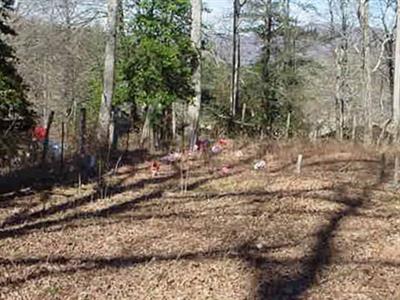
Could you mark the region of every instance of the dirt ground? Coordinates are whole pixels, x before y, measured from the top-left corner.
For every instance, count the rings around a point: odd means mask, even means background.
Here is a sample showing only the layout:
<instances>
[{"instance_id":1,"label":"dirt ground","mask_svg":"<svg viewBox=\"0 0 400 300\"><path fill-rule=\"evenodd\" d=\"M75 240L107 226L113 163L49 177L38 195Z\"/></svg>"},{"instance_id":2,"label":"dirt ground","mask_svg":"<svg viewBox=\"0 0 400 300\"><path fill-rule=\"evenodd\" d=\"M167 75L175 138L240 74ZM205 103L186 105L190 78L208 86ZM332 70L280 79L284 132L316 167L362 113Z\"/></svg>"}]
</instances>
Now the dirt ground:
<instances>
[{"instance_id":1,"label":"dirt ground","mask_svg":"<svg viewBox=\"0 0 400 300\"><path fill-rule=\"evenodd\" d=\"M154 178L149 174L147 163L122 166L115 177L109 179L106 197L101 195L94 184L84 185L79 192L76 185L34 189L18 196L0 195L0 299L230 299L400 299L400 196L391 184L393 167L389 156L383 169L379 153L347 145L322 145L272 146L248 146L242 149L244 157L237 157L235 149L228 149L211 163L217 169L229 164L229 174L211 173L201 160L192 162L187 194L180 191L180 177L173 168L163 165L161 174ZM256 171L252 170L253 160L262 156L267 162L267 170ZM304 155L302 175L296 174L296 158L299 153Z\"/></svg>"}]
</instances>

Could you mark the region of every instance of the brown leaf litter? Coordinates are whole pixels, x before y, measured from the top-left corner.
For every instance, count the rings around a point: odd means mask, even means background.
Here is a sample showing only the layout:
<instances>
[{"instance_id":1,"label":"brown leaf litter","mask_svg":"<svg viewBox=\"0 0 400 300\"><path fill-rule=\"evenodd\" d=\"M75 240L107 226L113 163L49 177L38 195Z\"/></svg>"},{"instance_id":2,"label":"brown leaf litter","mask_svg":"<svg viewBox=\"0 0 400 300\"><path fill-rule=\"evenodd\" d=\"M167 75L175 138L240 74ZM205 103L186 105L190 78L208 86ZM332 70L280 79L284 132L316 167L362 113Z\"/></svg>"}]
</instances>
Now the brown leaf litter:
<instances>
[{"instance_id":1,"label":"brown leaf litter","mask_svg":"<svg viewBox=\"0 0 400 300\"><path fill-rule=\"evenodd\" d=\"M340 144L309 145L303 144L281 145L240 148L244 157L233 155L239 147L229 150L212 160L212 170L228 164L233 171L223 176L216 171L210 172L201 160L192 163L187 193L180 193L180 177L172 167L163 166L162 174L152 179L146 164L135 166L124 166L108 181L109 187L105 198L100 196L94 184L84 186L78 195L76 186L54 188L31 195L7 200L0 207L0 299L275 299L400 299L400 200L396 190L390 187L390 163L384 180L380 178L379 152ZM302 175L294 174L297 154L305 155ZM254 171L252 165L256 159L264 159L267 164L266 170Z\"/></svg>"}]
</instances>

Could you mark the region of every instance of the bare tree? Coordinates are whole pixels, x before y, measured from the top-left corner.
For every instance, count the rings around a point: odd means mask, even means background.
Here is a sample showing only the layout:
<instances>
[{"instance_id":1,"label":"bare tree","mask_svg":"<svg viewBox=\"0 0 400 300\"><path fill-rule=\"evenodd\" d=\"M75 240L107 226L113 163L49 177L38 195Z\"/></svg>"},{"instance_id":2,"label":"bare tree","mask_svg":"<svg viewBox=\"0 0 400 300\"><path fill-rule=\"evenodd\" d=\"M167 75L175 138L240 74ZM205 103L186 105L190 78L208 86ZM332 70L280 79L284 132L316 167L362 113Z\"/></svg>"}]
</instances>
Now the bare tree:
<instances>
[{"instance_id":1,"label":"bare tree","mask_svg":"<svg viewBox=\"0 0 400 300\"><path fill-rule=\"evenodd\" d=\"M32 17L60 24L65 23L66 18L69 18L71 24L76 27L90 24L102 17L106 16L105 9L105 2L108 0L19 0L16 6L23 17ZM69 10L66 10L66 5Z\"/></svg>"},{"instance_id":2,"label":"bare tree","mask_svg":"<svg viewBox=\"0 0 400 300\"><path fill-rule=\"evenodd\" d=\"M369 0L359 0L358 13L358 17L362 33L361 60L362 58L362 96L364 107L364 120L365 136L364 141L368 144L372 143L373 139L372 116L372 107L371 90L372 86L371 67L371 57L369 29Z\"/></svg>"},{"instance_id":3,"label":"bare tree","mask_svg":"<svg viewBox=\"0 0 400 300\"><path fill-rule=\"evenodd\" d=\"M395 72L394 79L393 102L393 120L395 127L395 132L396 140L399 141L400 125L400 25L400 5L398 5L397 10L397 19L396 38L395 61Z\"/></svg>"},{"instance_id":4,"label":"bare tree","mask_svg":"<svg viewBox=\"0 0 400 300\"><path fill-rule=\"evenodd\" d=\"M90 87L89 83L92 78L94 66L98 67L102 65L104 46L103 28L93 22L103 15L103 0L20 0L13 16L13 25L19 33L13 41L20 62L18 68L29 88L27 94L30 101L34 103L43 118L43 124L47 118L48 114L52 109L56 115L54 127L57 127L59 118L57 116L65 114L66 110L70 111L69 116L75 116L76 107L90 98Z\"/></svg>"},{"instance_id":5,"label":"bare tree","mask_svg":"<svg viewBox=\"0 0 400 300\"><path fill-rule=\"evenodd\" d=\"M335 86L335 108L336 130L336 135L339 140L343 140L344 135L346 103L348 102L349 68L349 25L349 0L339 0L339 9L340 27L337 35L335 26L335 21L334 0L328 0L331 24L331 38L336 40L336 36L339 35L339 41L335 48L336 83Z\"/></svg>"},{"instance_id":6,"label":"bare tree","mask_svg":"<svg viewBox=\"0 0 400 300\"><path fill-rule=\"evenodd\" d=\"M396 10L396 1L392 0L382 0L381 7L381 13L379 17L381 22L382 27L384 31L384 36L378 33L376 36L380 42L384 51L382 51L382 57L380 57L377 66L379 67L381 63L381 59L385 58L384 59L384 64L386 67L387 79L389 83L391 95L393 99L394 85L394 48L395 41L394 37L395 25L396 25L395 18L390 17Z\"/></svg>"},{"instance_id":7,"label":"bare tree","mask_svg":"<svg viewBox=\"0 0 400 300\"><path fill-rule=\"evenodd\" d=\"M202 0L192 0L192 24L191 37L193 45L196 49L198 53L198 65L194 73L193 78L193 83L195 94L193 101L188 108L188 120L190 128L190 137L189 145L192 150L197 140L197 136L201 103L201 42L202 36L201 32L202 20Z\"/></svg>"},{"instance_id":8,"label":"bare tree","mask_svg":"<svg viewBox=\"0 0 400 300\"><path fill-rule=\"evenodd\" d=\"M231 95L231 116L235 118L236 114L240 107L240 67L241 63L240 48L240 31L239 33L241 11L242 7L246 4L247 0L239 1L241 0L234 0L233 19L233 43L232 48L233 46L232 57L232 72Z\"/></svg>"},{"instance_id":9,"label":"bare tree","mask_svg":"<svg viewBox=\"0 0 400 300\"><path fill-rule=\"evenodd\" d=\"M106 36L105 63L104 67L103 90L99 115L98 138L100 142L103 146L108 143L111 121L111 113L114 90L115 68L116 55L117 31L118 16L119 0L108 0L108 19L106 31Z\"/></svg>"}]
</instances>

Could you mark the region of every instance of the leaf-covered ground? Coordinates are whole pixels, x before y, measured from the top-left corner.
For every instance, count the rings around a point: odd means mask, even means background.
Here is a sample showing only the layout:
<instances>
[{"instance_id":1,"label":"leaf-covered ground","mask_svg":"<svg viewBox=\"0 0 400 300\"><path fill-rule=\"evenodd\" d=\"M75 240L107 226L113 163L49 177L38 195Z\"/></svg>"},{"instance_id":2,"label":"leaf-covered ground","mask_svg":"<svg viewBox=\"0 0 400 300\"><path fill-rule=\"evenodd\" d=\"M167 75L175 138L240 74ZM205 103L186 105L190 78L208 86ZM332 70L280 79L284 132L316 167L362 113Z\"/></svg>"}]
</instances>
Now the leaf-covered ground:
<instances>
[{"instance_id":1,"label":"leaf-covered ground","mask_svg":"<svg viewBox=\"0 0 400 300\"><path fill-rule=\"evenodd\" d=\"M392 178L390 156L383 175L380 154L346 145L296 145L298 146L248 147L243 148L244 157L236 157L234 149L228 149L209 166L204 166L202 160L192 162L187 194L180 193L180 177L173 168L163 165L161 174L155 178L150 177L146 163L120 167L117 175L108 180L107 197L103 197L94 184L83 186L79 193L77 186L58 186L15 196L0 195L0 299L281 299L400 299L400 197L390 183ZM252 171L253 160L262 156L267 162L268 170ZM295 162L299 153L305 155L302 175L295 174ZM209 172L210 168L218 169L229 164L229 174L222 175L219 171Z\"/></svg>"}]
</instances>

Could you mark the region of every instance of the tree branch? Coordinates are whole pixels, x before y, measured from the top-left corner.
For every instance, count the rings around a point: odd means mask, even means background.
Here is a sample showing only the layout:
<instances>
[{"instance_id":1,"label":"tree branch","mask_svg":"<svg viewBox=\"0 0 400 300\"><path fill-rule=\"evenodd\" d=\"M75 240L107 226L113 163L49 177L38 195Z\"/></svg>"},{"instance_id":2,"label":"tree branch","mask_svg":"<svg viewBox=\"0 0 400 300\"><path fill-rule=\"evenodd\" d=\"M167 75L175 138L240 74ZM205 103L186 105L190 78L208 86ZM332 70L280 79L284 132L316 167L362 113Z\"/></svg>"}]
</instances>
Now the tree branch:
<instances>
[{"instance_id":1,"label":"tree branch","mask_svg":"<svg viewBox=\"0 0 400 300\"><path fill-rule=\"evenodd\" d=\"M373 68L372 73L375 73L379 68L381 64L383 56L384 56L385 47L387 43L388 42L392 39L389 37L387 38L383 41L383 42L381 46L381 50L376 66Z\"/></svg>"}]
</instances>

